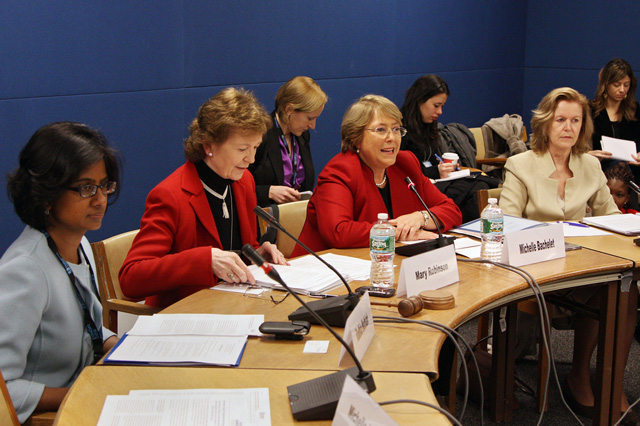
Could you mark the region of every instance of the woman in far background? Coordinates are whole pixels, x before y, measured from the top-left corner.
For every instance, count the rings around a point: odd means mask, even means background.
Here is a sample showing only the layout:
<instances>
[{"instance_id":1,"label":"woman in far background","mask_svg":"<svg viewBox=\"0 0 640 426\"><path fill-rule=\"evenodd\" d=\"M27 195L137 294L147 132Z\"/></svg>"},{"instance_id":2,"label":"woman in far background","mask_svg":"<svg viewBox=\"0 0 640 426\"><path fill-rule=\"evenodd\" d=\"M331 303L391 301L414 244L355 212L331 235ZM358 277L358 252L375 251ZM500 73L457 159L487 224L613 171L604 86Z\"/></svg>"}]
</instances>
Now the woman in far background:
<instances>
[{"instance_id":1,"label":"woman in far background","mask_svg":"<svg viewBox=\"0 0 640 426\"><path fill-rule=\"evenodd\" d=\"M639 106L634 94L637 86L637 80L629 63L623 59L616 58L609 61L599 74L599 80L595 98L589 102L594 125L594 132L592 138L592 144L593 150L589 152L600 160L604 171L618 162L611 159L611 153L602 150L601 141L602 136L606 136L636 142L636 152L640 152L640 115ZM640 183L640 157L636 156L636 161L629 162L636 183Z\"/></svg>"},{"instance_id":2,"label":"woman in far background","mask_svg":"<svg viewBox=\"0 0 640 426\"><path fill-rule=\"evenodd\" d=\"M83 124L68 122L59 122L46 125L37 130L20 153L18 168L9 175L7 189L17 214L26 225L18 239L9 247L0 260L0 367L21 424L34 412L57 410L68 390L84 367L93 364L117 343L117 337L102 325L102 307L97 289L93 253L84 233L100 228L109 203L117 197L119 177L119 163L117 153L109 147L103 135Z\"/></svg>"},{"instance_id":3,"label":"woman in far background","mask_svg":"<svg viewBox=\"0 0 640 426\"><path fill-rule=\"evenodd\" d=\"M300 200L302 191L312 191L315 183L315 174L310 147L310 129L315 129L317 118L321 115L328 98L317 83L309 77L297 76L286 82L278 91L275 100L275 110L270 114L274 126L264 135L262 143L258 149L255 161L249 168L255 179L258 205L265 207L271 204L280 204Z\"/></svg>"},{"instance_id":4,"label":"woman in far background","mask_svg":"<svg viewBox=\"0 0 640 426\"><path fill-rule=\"evenodd\" d=\"M441 158L447 145L442 139L437 120L442 113L450 93L448 86L440 76L430 74L418 78L408 90L401 110L407 133L402 139L401 149L411 151L420 161L423 174L430 179L445 179L457 168L455 164L442 162ZM455 202L461 210L463 217L463 223L479 218L477 195L478 190L497 186L497 183L491 185L483 180L469 177L460 179L436 183L436 187Z\"/></svg>"}]
</instances>

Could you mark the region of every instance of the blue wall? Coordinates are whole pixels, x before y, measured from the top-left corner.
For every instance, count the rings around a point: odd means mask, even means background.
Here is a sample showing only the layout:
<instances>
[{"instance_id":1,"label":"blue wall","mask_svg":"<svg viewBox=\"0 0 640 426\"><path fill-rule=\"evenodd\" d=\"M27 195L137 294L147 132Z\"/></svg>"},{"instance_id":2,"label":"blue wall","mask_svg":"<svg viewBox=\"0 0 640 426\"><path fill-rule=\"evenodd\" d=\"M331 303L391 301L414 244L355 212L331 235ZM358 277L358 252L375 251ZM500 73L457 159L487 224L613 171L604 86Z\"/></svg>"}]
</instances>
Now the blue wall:
<instances>
[{"instance_id":1,"label":"blue wall","mask_svg":"<svg viewBox=\"0 0 640 426\"><path fill-rule=\"evenodd\" d=\"M92 2L76 0L4 1L0 18L0 173L3 177L16 166L19 149L40 125L57 120L81 121L102 130L123 155L125 162L122 196L105 217L102 229L87 236L95 240L138 227L147 191L183 162L182 141L199 105L225 86L234 85L252 89L270 112L278 86L295 75L310 75L331 97L312 135L313 156L318 172L339 149L339 127L345 108L362 93L381 93L401 105L405 91L416 78L425 73L441 74L453 90L441 121L479 126L491 117L530 110L545 92L564 78L579 81L592 92L597 69L612 55L625 54L636 37L627 37L628 44L621 43L621 37L602 26L591 28L590 18L601 16L617 20L615 28L635 35L637 19L605 10L607 6L592 0L561 9L552 1L470 0L367 0L302 2L298 0L215 2L204 0L177 0ZM0 254L23 228L5 194L0 195ZM628 0L627 7L638 12L638 4ZM632 63L640 64L640 58L625 55Z\"/></svg>"}]
</instances>

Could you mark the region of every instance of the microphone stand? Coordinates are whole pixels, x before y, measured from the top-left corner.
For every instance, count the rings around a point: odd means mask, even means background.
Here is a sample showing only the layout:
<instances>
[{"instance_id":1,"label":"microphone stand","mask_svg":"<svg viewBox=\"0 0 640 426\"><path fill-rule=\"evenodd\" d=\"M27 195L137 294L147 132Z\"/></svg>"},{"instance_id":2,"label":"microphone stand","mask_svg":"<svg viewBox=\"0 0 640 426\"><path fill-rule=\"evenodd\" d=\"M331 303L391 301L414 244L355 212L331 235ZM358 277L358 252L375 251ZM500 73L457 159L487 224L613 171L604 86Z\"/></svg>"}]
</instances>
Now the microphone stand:
<instances>
[{"instance_id":1,"label":"microphone stand","mask_svg":"<svg viewBox=\"0 0 640 426\"><path fill-rule=\"evenodd\" d=\"M341 295L320 300L309 303L313 310L329 324L338 327L344 327L346 320L360 300L360 295L353 292L344 277L335 268L289 232L270 214L257 205L254 209L254 213L266 222L267 227L271 227L281 231L334 272L340 279L348 291L348 295ZM288 318L293 321L298 320L304 320L316 324L320 324L315 317L311 315L302 307L290 314Z\"/></svg>"},{"instance_id":2,"label":"microphone stand","mask_svg":"<svg viewBox=\"0 0 640 426\"><path fill-rule=\"evenodd\" d=\"M371 372L365 371L352 349L324 319L319 315L292 290L282 279L276 270L249 244L245 244L242 249L243 254L258 266L262 268L269 277L281 285L298 300L302 307L332 334L346 350L354 361L357 367L342 371L287 387L293 416L297 420L331 420L335 413L346 375L352 376L361 387L369 393L375 391L376 387Z\"/></svg>"},{"instance_id":3,"label":"microphone stand","mask_svg":"<svg viewBox=\"0 0 640 426\"><path fill-rule=\"evenodd\" d=\"M408 175L404 180L407 184L409 189L415 194L435 224L438 235L436 239L419 243L402 246L395 249L396 253L405 256L411 256L453 244L455 237L451 237L443 236L438 221L426 204L416 189L414 184Z\"/></svg>"}]
</instances>

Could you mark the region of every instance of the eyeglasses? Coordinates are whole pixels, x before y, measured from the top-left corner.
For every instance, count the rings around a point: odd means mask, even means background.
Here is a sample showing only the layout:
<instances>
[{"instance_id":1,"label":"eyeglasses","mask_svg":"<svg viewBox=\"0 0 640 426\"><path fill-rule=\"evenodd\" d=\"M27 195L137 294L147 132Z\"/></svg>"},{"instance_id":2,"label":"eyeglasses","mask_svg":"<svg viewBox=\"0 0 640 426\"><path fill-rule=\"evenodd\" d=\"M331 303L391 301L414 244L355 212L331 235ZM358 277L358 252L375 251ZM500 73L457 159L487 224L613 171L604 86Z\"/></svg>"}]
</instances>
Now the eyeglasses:
<instances>
[{"instance_id":1,"label":"eyeglasses","mask_svg":"<svg viewBox=\"0 0 640 426\"><path fill-rule=\"evenodd\" d=\"M274 297L272 289L258 286L249 286L245 289L244 296L250 298L255 298L265 300L269 300L275 304L273 305L277 305L282 302L287 298L289 294L288 292L279 294Z\"/></svg>"},{"instance_id":2,"label":"eyeglasses","mask_svg":"<svg viewBox=\"0 0 640 426\"><path fill-rule=\"evenodd\" d=\"M114 193L118 183L114 181L110 181L100 185L90 184L86 184L75 187L67 187L64 189L71 190L77 192L80 196L84 198L93 197L97 193L98 187L104 195L108 195Z\"/></svg>"},{"instance_id":3,"label":"eyeglasses","mask_svg":"<svg viewBox=\"0 0 640 426\"><path fill-rule=\"evenodd\" d=\"M368 130L372 132L381 137L386 137L390 130L391 132L394 137L398 137L398 136L402 137L406 135L407 131L404 127L395 127L388 129L390 128L382 127L378 127L374 129L367 128L366 130Z\"/></svg>"}]
</instances>

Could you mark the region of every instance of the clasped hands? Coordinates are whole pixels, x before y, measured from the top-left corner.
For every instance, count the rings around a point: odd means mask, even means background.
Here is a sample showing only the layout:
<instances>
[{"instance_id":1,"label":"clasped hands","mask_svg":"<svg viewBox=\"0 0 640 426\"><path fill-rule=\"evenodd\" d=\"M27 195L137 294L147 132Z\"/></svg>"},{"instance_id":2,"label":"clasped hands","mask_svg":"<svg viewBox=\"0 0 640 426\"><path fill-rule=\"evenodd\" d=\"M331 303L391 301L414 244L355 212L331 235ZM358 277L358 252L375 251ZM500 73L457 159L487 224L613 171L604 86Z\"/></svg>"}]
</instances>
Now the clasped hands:
<instances>
[{"instance_id":1,"label":"clasped hands","mask_svg":"<svg viewBox=\"0 0 640 426\"><path fill-rule=\"evenodd\" d=\"M390 219L389 223L393 225L396 229L395 236L396 241L428 240L434 239L439 236L435 233L421 228L425 225L424 221L424 217L420 211L417 211L412 213L400 216L395 219ZM427 226L435 228L435 225L431 219Z\"/></svg>"},{"instance_id":2,"label":"clasped hands","mask_svg":"<svg viewBox=\"0 0 640 426\"><path fill-rule=\"evenodd\" d=\"M212 267L214 275L227 282L256 284L256 280L244 262L237 253L230 251L226 251L216 248L211 248L212 263ZM275 245L265 241L257 250L258 253L271 263L283 265L289 265L284 256Z\"/></svg>"}]
</instances>

